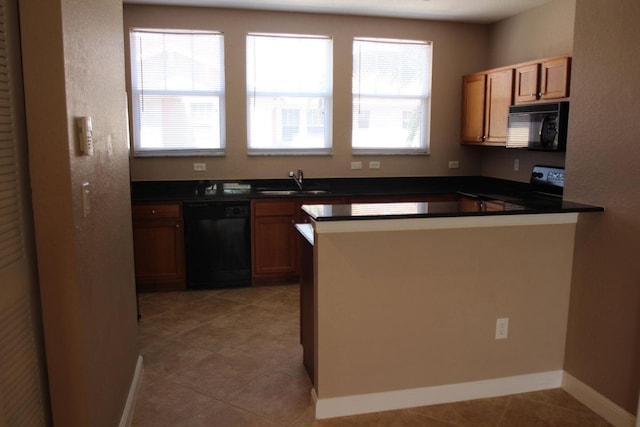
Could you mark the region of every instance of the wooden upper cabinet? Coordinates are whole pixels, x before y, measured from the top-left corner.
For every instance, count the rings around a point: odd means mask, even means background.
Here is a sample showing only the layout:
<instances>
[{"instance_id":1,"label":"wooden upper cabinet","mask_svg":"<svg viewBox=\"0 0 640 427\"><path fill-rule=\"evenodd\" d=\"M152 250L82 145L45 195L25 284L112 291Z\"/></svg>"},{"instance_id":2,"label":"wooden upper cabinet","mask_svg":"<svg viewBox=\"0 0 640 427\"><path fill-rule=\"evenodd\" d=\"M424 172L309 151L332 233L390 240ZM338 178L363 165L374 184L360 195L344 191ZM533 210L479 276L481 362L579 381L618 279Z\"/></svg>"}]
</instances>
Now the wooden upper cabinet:
<instances>
[{"instance_id":1,"label":"wooden upper cabinet","mask_svg":"<svg viewBox=\"0 0 640 427\"><path fill-rule=\"evenodd\" d=\"M484 135L484 128L486 73L478 73L465 76L463 77L462 116L462 141L468 143L482 143Z\"/></svg>"},{"instance_id":2,"label":"wooden upper cabinet","mask_svg":"<svg viewBox=\"0 0 640 427\"><path fill-rule=\"evenodd\" d=\"M467 75L463 77L461 143L472 145L505 146L506 140L509 107L514 104L547 102L569 97L571 58L567 56L557 56Z\"/></svg>"},{"instance_id":3,"label":"wooden upper cabinet","mask_svg":"<svg viewBox=\"0 0 640 427\"><path fill-rule=\"evenodd\" d=\"M485 138L484 143L490 145L504 145L506 141L508 112L513 100L513 76L514 70L510 68L498 71L492 72L487 75L485 109Z\"/></svg>"},{"instance_id":4,"label":"wooden upper cabinet","mask_svg":"<svg viewBox=\"0 0 640 427\"><path fill-rule=\"evenodd\" d=\"M463 95L461 139L463 143L483 145L504 145L506 138L508 109L513 99L513 68L506 68L468 75L463 77Z\"/></svg>"},{"instance_id":5,"label":"wooden upper cabinet","mask_svg":"<svg viewBox=\"0 0 640 427\"><path fill-rule=\"evenodd\" d=\"M515 69L514 96L514 103L518 104L521 103L526 103L538 100L539 86L540 66L539 62L531 64L520 66Z\"/></svg>"},{"instance_id":6,"label":"wooden upper cabinet","mask_svg":"<svg viewBox=\"0 0 640 427\"><path fill-rule=\"evenodd\" d=\"M570 58L569 57L563 57L543 61L541 68L541 99L552 99L569 97Z\"/></svg>"},{"instance_id":7,"label":"wooden upper cabinet","mask_svg":"<svg viewBox=\"0 0 640 427\"><path fill-rule=\"evenodd\" d=\"M545 101L569 97L569 91L570 69L571 58L567 56L554 57L517 65L515 69L514 103L517 104Z\"/></svg>"}]
</instances>

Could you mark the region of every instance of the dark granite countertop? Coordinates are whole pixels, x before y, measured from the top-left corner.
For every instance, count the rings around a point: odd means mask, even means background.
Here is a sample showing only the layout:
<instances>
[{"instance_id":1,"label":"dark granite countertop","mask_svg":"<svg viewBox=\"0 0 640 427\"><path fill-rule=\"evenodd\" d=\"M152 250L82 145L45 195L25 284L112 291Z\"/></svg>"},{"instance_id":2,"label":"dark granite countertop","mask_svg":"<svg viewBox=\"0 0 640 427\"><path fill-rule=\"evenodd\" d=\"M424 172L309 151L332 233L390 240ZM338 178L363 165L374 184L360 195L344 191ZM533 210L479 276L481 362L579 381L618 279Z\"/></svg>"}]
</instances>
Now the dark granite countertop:
<instances>
[{"instance_id":1,"label":"dark granite countertop","mask_svg":"<svg viewBox=\"0 0 640 427\"><path fill-rule=\"evenodd\" d=\"M303 211L316 221L334 221L396 219L474 216L528 214L587 212L603 212L603 208L568 201L538 198L501 200L483 197L473 197L472 195L463 193L460 201L381 203L358 203L334 205L315 205L310 201L302 206Z\"/></svg>"},{"instance_id":2,"label":"dark granite countertop","mask_svg":"<svg viewBox=\"0 0 640 427\"><path fill-rule=\"evenodd\" d=\"M409 177L387 178L342 178L308 179L304 181L303 191L299 191L291 179L246 180L158 181L132 182L131 193L133 202L179 201L184 202L235 202L263 198L304 198L305 211L318 221L334 221L350 219L366 219L432 217L580 212L602 212L604 208L572 202L556 197L542 197L531 192L529 184L493 178L474 176L458 177ZM459 194L462 200L441 202L364 204L327 205L312 207L314 199L328 197L355 196L442 195L445 194Z\"/></svg>"},{"instance_id":3,"label":"dark granite countertop","mask_svg":"<svg viewBox=\"0 0 640 427\"><path fill-rule=\"evenodd\" d=\"M305 179L302 192L291 179L239 180L171 181L136 181L131 183L131 196L133 201L227 201L248 200L256 198L280 198L303 197L308 198L334 196L383 196L406 195L428 195L449 194L461 191L472 192L515 194L526 192L529 184L491 178L474 176L462 177L408 177L386 178L335 178Z\"/></svg>"}]
</instances>

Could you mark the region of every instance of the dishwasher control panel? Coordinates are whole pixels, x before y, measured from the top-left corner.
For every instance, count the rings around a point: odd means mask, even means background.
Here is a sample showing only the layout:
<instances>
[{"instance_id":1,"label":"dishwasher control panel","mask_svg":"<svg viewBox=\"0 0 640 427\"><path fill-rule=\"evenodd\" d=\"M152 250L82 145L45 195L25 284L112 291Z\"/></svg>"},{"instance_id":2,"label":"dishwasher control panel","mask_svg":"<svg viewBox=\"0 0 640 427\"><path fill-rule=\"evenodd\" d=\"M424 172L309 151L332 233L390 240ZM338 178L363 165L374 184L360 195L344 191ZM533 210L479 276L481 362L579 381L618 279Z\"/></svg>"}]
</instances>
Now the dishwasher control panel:
<instances>
[{"instance_id":1,"label":"dishwasher control panel","mask_svg":"<svg viewBox=\"0 0 640 427\"><path fill-rule=\"evenodd\" d=\"M234 206L229 206L225 207L225 216L228 217L249 217L249 212L250 210L248 206L244 206L232 205Z\"/></svg>"}]
</instances>

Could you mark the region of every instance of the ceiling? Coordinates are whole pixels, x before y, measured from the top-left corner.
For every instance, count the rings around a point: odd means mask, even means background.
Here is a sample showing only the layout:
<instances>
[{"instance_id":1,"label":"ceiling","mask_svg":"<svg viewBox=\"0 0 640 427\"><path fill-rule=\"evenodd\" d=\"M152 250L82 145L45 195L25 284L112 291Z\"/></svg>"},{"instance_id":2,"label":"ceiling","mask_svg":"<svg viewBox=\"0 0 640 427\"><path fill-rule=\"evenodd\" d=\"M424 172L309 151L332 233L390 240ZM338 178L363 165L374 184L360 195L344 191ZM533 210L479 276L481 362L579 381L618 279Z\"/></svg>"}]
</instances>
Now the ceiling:
<instances>
[{"instance_id":1,"label":"ceiling","mask_svg":"<svg viewBox=\"0 0 640 427\"><path fill-rule=\"evenodd\" d=\"M152 4L215 7L266 10L323 13L332 13L356 15L398 17L403 18L428 19L480 23L492 23L547 3L552 0L122 0L126 4Z\"/></svg>"}]
</instances>

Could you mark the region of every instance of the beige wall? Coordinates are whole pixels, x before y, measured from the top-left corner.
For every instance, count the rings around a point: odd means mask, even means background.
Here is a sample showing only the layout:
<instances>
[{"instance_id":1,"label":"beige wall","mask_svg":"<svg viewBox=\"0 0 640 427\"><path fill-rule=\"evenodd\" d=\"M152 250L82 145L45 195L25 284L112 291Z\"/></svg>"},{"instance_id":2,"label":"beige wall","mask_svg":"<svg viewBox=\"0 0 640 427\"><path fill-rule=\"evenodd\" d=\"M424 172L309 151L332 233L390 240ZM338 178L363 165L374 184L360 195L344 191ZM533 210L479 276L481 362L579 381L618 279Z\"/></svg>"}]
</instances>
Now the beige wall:
<instances>
[{"instance_id":1,"label":"beige wall","mask_svg":"<svg viewBox=\"0 0 640 427\"><path fill-rule=\"evenodd\" d=\"M306 177L411 176L472 175L479 172L475 153L459 146L461 91L461 76L485 68L488 51L488 26L411 20L329 15L321 15L197 8L148 7L128 5L125 9L125 38L130 27L146 27L204 29L223 31L225 36L227 81L227 155L223 158L179 158L133 159L131 163L132 180L272 178L286 178L287 171L297 168L304 168ZM248 156L246 145L245 38L247 32L282 32L332 35L334 39L334 75L333 156L279 156ZM350 148L351 116L351 44L353 36L364 36L428 40L434 42L431 129L431 156L352 156ZM207 172L193 173L193 161L207 163ZM369 160L381 161L381 170L370 170L365 166ZM356 172L350 169L350 161L363 161L365 168ZM448 169L448 160L460 160L460 170Z\"/></svg>"},{"instance_id":2,"label":"beige wall","mask_svg":"<svg viewBox=\"0 0 640 427\"><path fill-rule=\"evenodd\" d=\"M317 393L320 399L467 382L559 370L563 366L575 224L556 225L527 225L504 227L347 233L320 233L316 235L318 335ZM496 318L509 317L509 339L494 340Z\"/></svg>"},{"instance_id":3,"label":"beige wall","mask_svg":"<svg viewBox=\"0 0 640 427\"><path fill-rule=\"evenodd\" d=\"M640 18L640 4L635 0L619 0L614 7L599 1L578 1L576 9L572 105L566 168L567 172L566 193L568 198L604 206L605 213L580 223L577 232L565 370L635 415L640 385L640 269L639 265L640 243L640 167L640 145L637 138L640 133L640 84L638 80L640 27L636 24Z\"/></svg>"},{"instance_id":4,"label":"beige wall","mask_svg":"<svg viewBox=\"0 0 640 427\"><path fill-rule=\"evenodd\" d=\"M540 58L573 53L573 31L576 0L555 0L542 6L499 22L491 26L490 43L490 68L514 64ZM564 166L566 156L562 153L539 153L522 150L508 150L500 148L490 148L481 152L481 175L505 179L528 182L533 165L538 164L557 166ZM519 162L519 171L514 171L514 162L517 158Z\"/></svg>"},{"instance_id":5,"label":"beige wall","mask_svg":"<svg viewBox=\"0 0 640 427\"><path fill-rule=\"evenodd\" d=\"M546 4L492 25L490 37L490 67L494 68L545 57L568 54L572 54L573 48L574 16L576 0L554 0Z\"/></svg>"},{"instance_id":6,"label":"beige wall","mask_svg":"<svg viewBox=\"0 0 640 427\"><path fill-rule=\"evenodd\" d=\"M128 153L126 142L125 94L121 0L58 0L43 2L20 2L28 140L39 277L41 291L45 340L54 425L63 426L113 426L119 423L137 360L137 325L129 194ZM73 117L86 115L93 116L95 154L92 158L79 156L74 138ZM83 218L81 202L81 185L85 180L91 183L91 215Z\"/></svg>"}]
</instances>

